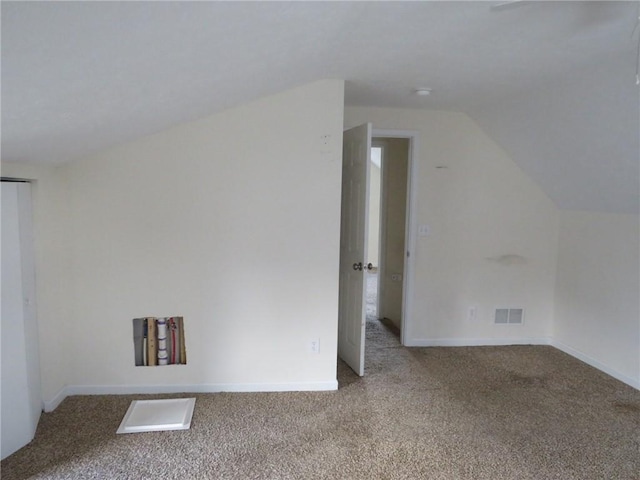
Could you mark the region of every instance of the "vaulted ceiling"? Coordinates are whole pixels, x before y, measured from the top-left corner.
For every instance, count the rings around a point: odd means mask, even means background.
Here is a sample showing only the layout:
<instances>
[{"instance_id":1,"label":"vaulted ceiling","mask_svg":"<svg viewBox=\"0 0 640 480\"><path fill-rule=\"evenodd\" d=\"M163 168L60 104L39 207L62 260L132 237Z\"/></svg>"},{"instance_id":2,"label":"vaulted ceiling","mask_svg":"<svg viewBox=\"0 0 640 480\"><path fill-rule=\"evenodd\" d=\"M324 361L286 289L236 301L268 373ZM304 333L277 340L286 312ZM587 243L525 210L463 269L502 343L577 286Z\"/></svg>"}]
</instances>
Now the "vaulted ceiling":
<instances>
[{"instance_id":1,"label":"vaulted ceiling","mask_svg":"<svg viewBox=\"0 0 640 480\"><path fill-rule=\"evenodd\" d=\"M638 2L515 2L498 9L495 2L2 2L2 162L60 163L267 95L322 78L346 79L346 105L357 105L461 111L469 115L532 177L560 208L629 213L640 210L640 88L636 84ZM411 94L417 86L434 90L427 98Z\"/></svg>"}]
</instances>

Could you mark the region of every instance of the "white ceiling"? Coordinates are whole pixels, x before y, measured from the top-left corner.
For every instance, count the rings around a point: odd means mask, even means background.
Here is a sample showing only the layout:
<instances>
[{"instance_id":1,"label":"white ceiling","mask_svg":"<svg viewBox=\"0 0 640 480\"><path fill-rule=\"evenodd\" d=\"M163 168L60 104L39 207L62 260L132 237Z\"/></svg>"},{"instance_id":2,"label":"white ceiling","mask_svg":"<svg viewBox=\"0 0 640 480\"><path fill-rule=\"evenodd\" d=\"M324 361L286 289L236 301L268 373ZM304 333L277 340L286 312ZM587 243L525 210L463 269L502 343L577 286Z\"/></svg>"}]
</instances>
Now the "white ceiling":
<instances>
[{"instance_id":1,"label":"white ceiling","mask_svg":"<svg viewBox=\"0 0 640 480\"><path fill-rule=\"evenodd\" d=\"M635 84L638 32L631 36L638 17L638 2L525 2L500 11L490 11L491 2L12 2L2 1L2 160L57 164L245 102L321 78L346 79L346 104L355 105L453 110L467 113L536 181L561 208L617 212L639 212L640 90ZM412 88L430 86L434 94L424 99L411 94Z\"/></svg>"}]
</instances>

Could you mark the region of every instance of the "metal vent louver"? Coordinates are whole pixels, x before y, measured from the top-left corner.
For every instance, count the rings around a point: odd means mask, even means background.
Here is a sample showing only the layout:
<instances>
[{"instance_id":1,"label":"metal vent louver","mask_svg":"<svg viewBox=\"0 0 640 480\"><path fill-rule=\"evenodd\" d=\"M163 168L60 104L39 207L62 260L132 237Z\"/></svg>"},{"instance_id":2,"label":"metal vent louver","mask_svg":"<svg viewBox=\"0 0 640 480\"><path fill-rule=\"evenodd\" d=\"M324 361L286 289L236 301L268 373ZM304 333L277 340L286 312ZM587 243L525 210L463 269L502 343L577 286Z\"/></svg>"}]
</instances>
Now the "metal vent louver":
<instances>
[{"instance_id":1,"label":"metal vent louver","mask_svg":"<svg viewBox=\"0 0 640 480\"><path fill-rule=\"evenodd\" d=\"M494 323L497 324L522 324L524 315L524 308L496 308L495 312Z\"/></svg>"}]
</instances>

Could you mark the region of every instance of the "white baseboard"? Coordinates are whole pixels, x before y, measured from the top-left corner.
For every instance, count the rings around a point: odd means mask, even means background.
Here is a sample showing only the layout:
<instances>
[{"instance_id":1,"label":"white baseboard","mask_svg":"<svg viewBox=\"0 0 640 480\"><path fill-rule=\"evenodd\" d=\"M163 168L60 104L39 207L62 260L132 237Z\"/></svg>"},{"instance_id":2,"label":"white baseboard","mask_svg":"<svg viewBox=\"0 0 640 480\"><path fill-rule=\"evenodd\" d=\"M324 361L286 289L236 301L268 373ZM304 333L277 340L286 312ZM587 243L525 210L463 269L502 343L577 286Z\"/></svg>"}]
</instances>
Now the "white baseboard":
<instances>
[{"instance_id":1,"label":"white baseboard","mask_svg":"<svg viewBox=\"0 0 640 480\"><path fill-rule=\"evenodd\" d=\"M634 379L615 370L582 352L558 341L552 340L550 344L554 347L576 358L626 384L636 389L640 390L640 379Z\"/></svg>"},{"instance_id":2,"label":"white baseboard","mask_svg":"<svg viewBox=\"0 0 640 480\"><path fill-rule=\"evenodd\" d=\"M65 386L53 399L44 402L44 411L49 412L54 411L67 396L82 395L115 395L140 394L199 393L240 392L284 392L307 391L330 391L339 389L337 379L332 381L316 382L270 383L240 384L233 383L229 384L202 384L170 385L73 385Z\"/></svg>"},{"instance_id":3,"label":"white baseboard","mask_svg":"<svg viewBox=\"0 0 640 480\"><path fill-rule=\"evenodd\" d=\"M271 383L239 384L235 383L225 384L167 385L73 385L63 387L52 399L43 402L44 412L50 412L56 409L67 396L78 395L104 395L183 393L253 392L319 391L329 391L339 389L337 380L322 382ZM479 346L534 345L550 345L572 356L634 388L640 390L640 380L624 375L576 349L547 337L538 338L458 338L412 339L406 343L406 347L446 347Z\"/></svg>"},{"instance_id":4,"label":"white baseboard","mask_svg":"<svg viewBox=\"0 0 640 480\"><path fill-rule=\"evenodd\" d=\"M57 408L60 404L68 395L67 391L67 387L65 386L52 398L49 400L43 400L43 410L46 412L51 412Z\"/></svg>"},{"instance_id":5,"label":"white baseboard","mask_svg":"<svg viewBox=\"0 0 640 480\"><path fill-rule=\"evenodd\" d=\"M497 346L520 345L551 345L551 339L547 337L539 338L447 338L425 339L411 339L405 345L409 347L453 347L476 346Z\"/></svg>"},{"instance_id":6,"label":"white baseboard","mask_svg":"<svg viewBox=\"0 0 640 480\"><path fill-rule=\"evenodd\" d=\"M498 339L492 338L447 338L425 339L412 339L406 343L406 347L452 347L475 346L496 346L519 345L549 345L560 350L634 388L640 390L640 379L634 379L613 369L584 353L549 337L543 337L539 338L502 338Z\"/></svg>"}]
</instances>

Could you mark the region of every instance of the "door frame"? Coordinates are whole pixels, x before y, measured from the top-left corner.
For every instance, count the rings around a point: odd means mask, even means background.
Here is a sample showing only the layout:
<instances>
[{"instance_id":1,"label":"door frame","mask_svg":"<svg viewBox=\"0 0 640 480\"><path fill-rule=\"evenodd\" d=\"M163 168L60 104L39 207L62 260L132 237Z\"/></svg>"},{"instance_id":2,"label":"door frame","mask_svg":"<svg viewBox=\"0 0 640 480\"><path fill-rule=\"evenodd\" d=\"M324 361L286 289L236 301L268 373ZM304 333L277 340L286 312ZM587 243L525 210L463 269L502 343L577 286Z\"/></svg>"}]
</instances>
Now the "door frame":
<instances>
[{"instance_id":1,"label":"door frame","mask_svg":"<svg viewBox=\"0 0 640 480\"><path fill-rule=\"evenodd\" d=\"M417 228L417 155L419 143L418 131L406 130L378 129L372 128L372 138L401 138L409 140L409 146L407 176L407 191L405 225L405 245L403 291L401 325L401 345L411 344L411 334L414 321L413 305L415 270L414 265Z\"/></svg>"}]
</instances>

